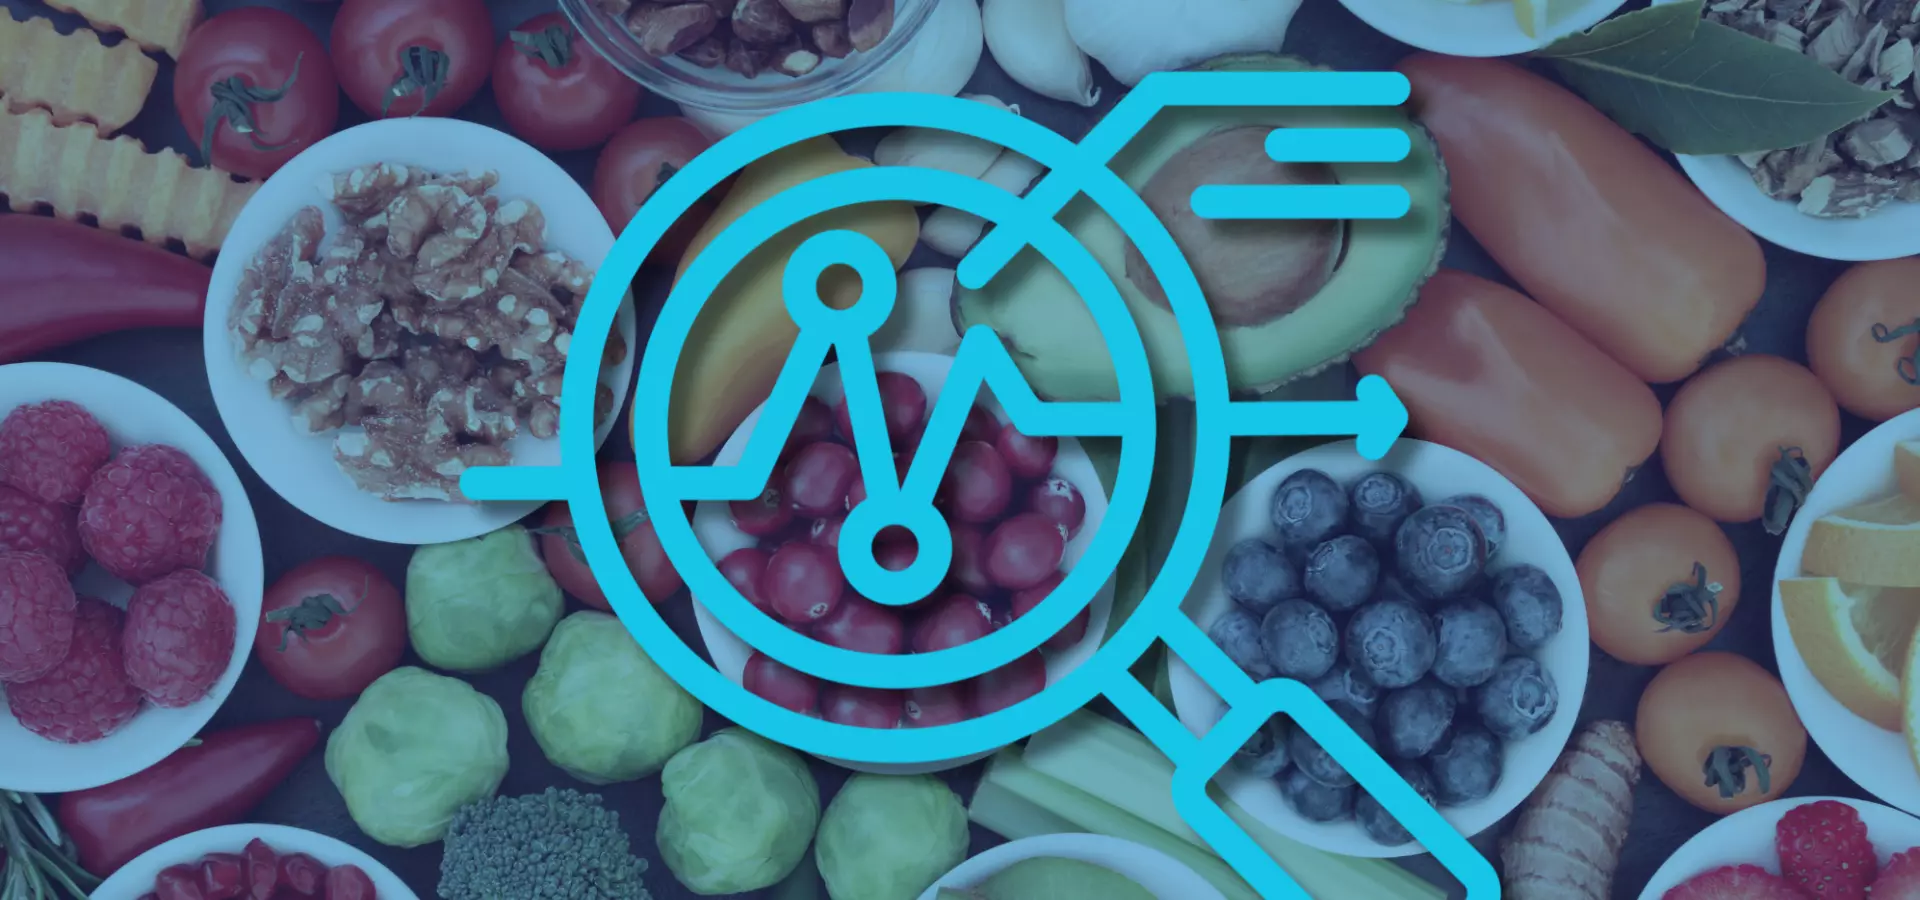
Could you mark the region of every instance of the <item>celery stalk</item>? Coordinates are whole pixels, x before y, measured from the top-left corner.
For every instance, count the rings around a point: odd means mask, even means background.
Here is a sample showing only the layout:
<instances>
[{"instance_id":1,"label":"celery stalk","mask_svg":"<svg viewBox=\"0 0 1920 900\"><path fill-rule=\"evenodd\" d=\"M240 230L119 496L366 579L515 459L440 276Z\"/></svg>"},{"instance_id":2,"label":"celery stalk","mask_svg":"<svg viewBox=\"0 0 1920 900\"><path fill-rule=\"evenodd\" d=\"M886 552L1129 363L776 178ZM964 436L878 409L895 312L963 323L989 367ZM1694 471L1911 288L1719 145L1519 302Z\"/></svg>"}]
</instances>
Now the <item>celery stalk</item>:
<instances>
[{"instance_id":1,"label":"celery stalk","mask_svg":"<svg viewBox=\"0 0 1920 900\"><path fill-rule=\"evenodd\" d=\"M1085 792L1095 792L1112 805L1195 846L1211 852L1211 847L1180 817L1170 792L1174 767L1144 736L1117 721L1083 710L1029 739L1023 762L1034 771ZM1215 784L1209 791L1224 812L1296 880L1309 895L1317 897L1362 896L1384 900L1440 900L1446 892L1388 860L1345 857L1308 847L1282 836L1231 801Z\"/></svg>"},{"instance_id":2,"label":"celery stalk","mask_svg":"<svg viewBox=\"0 0 1920 900\"><path fill-rule=\"evenodd\" d=\"M980 782L969 805L969 816L977 824L1010 840L1017 840L1041 835L1076 832L1080 830L1073 822L988 777Z\"/></svg>"}]
</instances>

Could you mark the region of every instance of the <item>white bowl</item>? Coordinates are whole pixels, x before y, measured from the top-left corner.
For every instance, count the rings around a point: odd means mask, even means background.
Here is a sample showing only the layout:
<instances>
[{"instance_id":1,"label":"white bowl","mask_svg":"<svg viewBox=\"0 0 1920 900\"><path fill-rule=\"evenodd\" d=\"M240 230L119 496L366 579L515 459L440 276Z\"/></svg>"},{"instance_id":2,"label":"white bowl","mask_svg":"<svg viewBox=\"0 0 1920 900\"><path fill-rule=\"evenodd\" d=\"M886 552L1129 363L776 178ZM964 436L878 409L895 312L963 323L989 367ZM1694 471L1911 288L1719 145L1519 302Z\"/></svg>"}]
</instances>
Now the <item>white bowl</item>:
<instances>
[{"instance_id":1,"label":"white bowl","mask_svg":"<svg viewBox=\"0 0 1920 900\"><path fill-rule=\"evenodd\" d=\"M89 900L136 900L151 892L159 873L170 866L193 862L210 853L240 853L253 838L261 839L280 855L303 852L331 868L343 865L356 865L370 877L379 900L419 900L416 894L395 874L362 851L332 837L292 827L266 824L237 824L198 831L167 842L144 853L118 870L90 895Z\"/></svg>"},{"instance_id":2,"label":"white bowl","mask_svg":"<svg viewBox=\"0 0 1920 900\"><path fill-rule=\"evenodd\" d=\"M547 221L547 249L561 251L596 270L616 238L585 190L546 155L502 131L456 119L410 118L372 121L332 135L299 154L264 183L238 216L217 260L210 283L203 329L204 356L212 394L237 448L265 482L290 504L331 528L371 540L413 545L461 540L497 530L539 509L540 503L389 502L360 490L333 460L333 434L307 435L294 426L289 405L268 395L265 384L247 375L229 331L228 315L243 274L260 248L273 239L298 210L313 205L324 210L330 233L342 223L322 189L334 174L381 162L408 164L439 172L486 170L500 175L494 196L529 200L541 208ZM628 351L621 363L602 373L602 381L613 391L615 412L624 407L637 352L635 318L630 293L615 322ZM553 466L561 459L558 439L540 440L523 434L508 444L516 465ZM613 415L597 429L597 441L605 441L619 416Z\"/></svg>"},{"instance_id":3,"label":"white bowl","mask_svg":"<svg viewBox=\"0 0 1920 900\"><path fill-rule=\"evenodd\" d=\"M1516 55L1535 51L1562 37L1591 28L1624 5L1625 0L1586 0L1566 12L1542 36L1530 37L1520 29L1511 0L1485 0L1469 4L1452 0L1340 0L1347 9L1376 30L1400 42L1434 52L1463 57L1495 57Z\"/></svg>"},{"instance_id":4,"label":"white bowl","mask_svg":"<svg viewBox=\"0 0 1920 900\"><path fill-rule=\"evenodd\" d=\"M1783 537L1772 584L1772 626L1774 647L1780 678L1807 732L1842 773L1887 804L1920 815L1920 776L1902 734L1884 729L1852 713L1826 690L1806 665L1796 647L1785 614L1778 585L1780 580L1802 576L1801 559L1811 522L1844 507L1896 494L1898 489L1892 465L1895 444L1920 437L1920 410L1911 411L1884 422L1843 451L1820 477Z\"/></svg>"},{"instance_id":5,"label":"white bowl","mask_svg":"<svg viewBox=\"0 0 1920 900\"><path fill-rule=\"evenodd\" d=\"M1069 569L1084 555L1107 510L1108 501L1097 470L1076 439L1061 436L1053 472L1079 488L1086 502L1086 516L1078 533L1065 547L1064 567ZM1115 590L1111 577L1090 602L1087 634L1079 643L1063 651L1047 654L1048 683L1053 684L1091 658L1105 638ZM693 605L700 633L717 671L736 683L741 683L746 662L754 650L724 626L696 597ZM692 526L705 551L716 561L741 548L755 546L758 541L735 528L727 502L702 501L697 506ZM953 361L951 356L919 352L890 352L874 354L878 371L905 373L917 379L931 401L939 396ZM848 769L878 774L922 774L955 768L993 755L990 751L960 759L920 764L869 764L820 757ZM739 461L762 410L756 409L721 448L713 466L731 466ZM844 397L837 364L823 367L810 394L831 407ZM976 401L1006 422L1005 412L984 388Z\"/></svg>"},{"instance_id":6,"label":"white bowl","mask_svg":"<svg viewBox=\"0 0 1920 900\"><path fill-rule=\"evenodd\" d=\"M1063 833L1035 836L998 845L964 861L920 894L918 900L935 900L941 888L969 888L1022 860L1041 857L1074 859L1103 866L1132 880L1160 900L1221 900L1222 894L1209 882L1182 863L1152 847L1104 835L1077 833Z\"/></svg>"},{"instance_id":7,"label":"white bowl","mask_svg":"<svg viewBox=\"0 0 1920 900\"><path fill-rule=\"evenodd\" d=\"M1528 562L1545 571L1564 600L1562 631L1533 654L1555 681L1559 707L1542 731L1507 746L1502 778L1492 794L1479 801L1441 810L1448 823L1469 838L1492 826L1520 804L1545 777L1569 740L1580 710L1588 675L1588 627L1584 597L1571 557L1547 518L1517 487L1493 469L1466 454L1438 444L1402 438L1382 461L1371 461L1359 456L1352 441L1326 444L1289 457L1247 483L1222 509L1209 553L1182 608L1204 630L1233 606L1219 581L1220 564L1233 545L1246 538L1271 533L1271 497L1285 477L1307 467L1322 470L1345 486L1370 471L1389 470L1409 480L1429 503L1460 494L1481 494L1503 511L1508 535L1490 569ZM1235 802L1261 822L1288 837L1325 851L1350 856L1387 858L1423 853L1417 841L1387 848L1372 840L1353 820L1317 824L1296 814L1284 799L1275 780L1254 776L1230 765L1215 779ZM1179 718L1197 737L1205 734L1227 712L1224 702L1176 655L1169 655L1170 683Z\"/></svg>"},{"instance_id":8,"label":"white bowl","mask_svg":"<svg viewBox=\"0 0 1920 900\"><path fill-rule=\"evenodd\" d=\"M1661 900L1667 891L1696 876L1723 866L1756 865L1778 875L1780 870L1776 848L1776 825L1786 812L1796 807L1823 800L1837 801L1858 810L1882 866L1894 854L1920 845L1920 819L1876 803L1837 797L1794 797L1754 806L1718 820L1684 843L1656 872L1639 896L1640 900Z\"/></svg>"},{"instance_id":9,"label":"white bowl","mask_svg":"<svg viewBox=\"0 0 1920 900\"><path fill-rule=\"evenodd\" d=\"M1732 219L1762 239L1794 251L1821 258L1845 261L1882 260L1920 254L1920 203L1894 202L1867 217L1832 219L1802 214L1793 202L1773 199L1761 191L1753 182L1745 165L1732 156L1679 156L1675 157L1682 169L1707 198Z\"/></svg>"},{"instance_id":10,"label":"white bowl","mask_svg":"<svg viewBox=\"0 0 1920 900\"><path fill-rule=\"evenodd\" d=\"M238 681L250 654L260 616L264 586L262 546L253 510L242 482L218 446L193 420L167 400L135 382L95 369L58 363L34 362L0 366L0 418L21 405L54 399L70 400L86 408L103 424L116 451L131 445L160 442L185 452L214 484L222 499L223 521L206 571L223 588L236 612L236 632L230 663L207 697L185 708L167 709L149 704L119 730L96 742L74 745L53 742L26 731L0 703L0 789L39 793L56 793L83 790L123 779L158 762L191 740L211 718ZM124 608L134 589L91 563L75 580L76 590Z\"/></svg>"}]
</instances>

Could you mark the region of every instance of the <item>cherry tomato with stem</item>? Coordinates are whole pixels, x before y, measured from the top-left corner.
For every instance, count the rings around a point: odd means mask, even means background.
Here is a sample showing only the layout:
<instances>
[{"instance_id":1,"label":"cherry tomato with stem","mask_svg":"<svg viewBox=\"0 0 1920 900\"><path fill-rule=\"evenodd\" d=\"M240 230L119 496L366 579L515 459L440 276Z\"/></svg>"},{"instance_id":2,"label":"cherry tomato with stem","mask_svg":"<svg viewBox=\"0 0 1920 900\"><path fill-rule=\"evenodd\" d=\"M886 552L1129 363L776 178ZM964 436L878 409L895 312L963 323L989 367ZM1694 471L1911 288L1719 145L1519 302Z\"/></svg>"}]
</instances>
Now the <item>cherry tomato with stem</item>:
<instances>
[{"instance_id":1,"label":"cherry tomato with stem","mask_svg":"<svg viewBox=\"0 0 1920 900\"><path fill-rule=\"evenodd\" d=\"M511 131L537 148L554 152L586 149L602 144L636 115L644 90L592 50L564 14L556 12L534 17L513 30L498 48L492 68L492 90Z\"/></svg>"},{"instance_id":2,"label":"cherry tomato with stem","mask_svg":"<svg viewBox=\"0 0 1920 900\"><path fill-rule=\"evenodd\" d=\"M197 140L202 161L247 178L264 179L309 146L331 133L338 122L340 89L333 63L318 36L290 13L267 7L242 7L212 17L193 30L177 64L173 88L174 106L184 126Z\"/></svg>"},{"instance_id":3,"label":"cherry tomato with stem","mask_svg":"<svg viewBox=\"0 0 1920 900\"><path fill-rule=\"evenodd\" d=\"M318 701L357 697L370 683L398 666L406 648L406 623L400 591L380 570L364 560L339 555L312 560L287 572L267 590L262 605L262 620L255 636L255 655L273 678L295 694Z\"/></svg>"},{"instance_id":4,"label":"cherry tomato with stem","mask_svg":"<svg viewBox=\"0 0 1920 900\"><path fill-rule=\"evenodd\" d=\"M652 117L635 120L615 133L598 155L591 186L591 195L616 234L623 232L643 204L656 192L657 188L715 142L712 136L694 121L681 117ZM727 186L725 181L692 206L664 235L642 265L675 265L717 205Z\"/></svg>"},{"instance_id":5,"label":"cherry tomato with stem","mask_svg":"<svg viewBox=\"0 0 1920 900\"><path fill-rule=\"evenodd\" d=\"M1659 451L1669 482L1685 504L1725 524L1762 519L1768 534L1781 535L1817 479L1837 456L1840 439L1840 410L1828 389L1809 369L1777 356L1748 354L1717 363L1686 382L1668 403Z\"/></svg>"},{"instance_id":6,"label":"cherry tomato with stem","mask_svg":"<svg viewBox=\"0 0 1920 900\"><path fill-rule=\"evenodd\" d=\"M625 560L640 589L650 602L657 604L679 593L684 583L664 551L646 509L634 464L610 459L599 466L599 478L606 509ZM611 607L580 546L572 511L566 501L552 504L541 527L533 532L541 537L541 550L550 572L563 590L592 607L611 612Z\"/></svg>"},{"instance_id":7,"label":"cherry tomato with stem","mask_svg":"<svg viewBox=\"0 0 1920 900\"><path fill-rule=\"evenodd\" d=\"M1920 289L1920 256L1860 263L1847 270L1832 284L1815 307L1806 330L1808 364L1844 410L1878 423L1920 406Z\"/></svg>"},{"instance_id":8,"label":"cherry tomato with stem","mask_svg":"<svg viewBox=\"0 0 1920 900\"><path fill-rule=\"evenodd\" d=\"M368 115L377 118L425 115L448 116L472 99L484 86L494 58L494 32L485 0L345 0L336 15L330 38L335 69L349 98Z\"/></svg>"}]
</instances>

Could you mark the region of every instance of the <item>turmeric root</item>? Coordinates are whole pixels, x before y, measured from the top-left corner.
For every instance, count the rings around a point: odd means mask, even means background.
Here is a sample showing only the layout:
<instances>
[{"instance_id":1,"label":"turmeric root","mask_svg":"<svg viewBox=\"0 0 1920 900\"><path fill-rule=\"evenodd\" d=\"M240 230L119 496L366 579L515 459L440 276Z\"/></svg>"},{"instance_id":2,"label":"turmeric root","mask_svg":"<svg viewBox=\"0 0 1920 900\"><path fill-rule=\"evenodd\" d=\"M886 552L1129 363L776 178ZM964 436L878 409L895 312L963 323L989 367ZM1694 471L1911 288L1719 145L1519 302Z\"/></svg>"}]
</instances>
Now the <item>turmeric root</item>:
<instances>
[{"instance_id":1,"label":"turmeric root","mask_svg":"<svg viewBox=\"0 0 1920 900\"><path fill-rule=\"evenodd\" d=\"M1630 727L1618 721L1595 721L1582 730L1558 760L1548 777L1527 801L1501 851L1508 900L1608 900L1633 810L1633 791L1639 779L1641 760Z\"/></svg>"}]
</instances>

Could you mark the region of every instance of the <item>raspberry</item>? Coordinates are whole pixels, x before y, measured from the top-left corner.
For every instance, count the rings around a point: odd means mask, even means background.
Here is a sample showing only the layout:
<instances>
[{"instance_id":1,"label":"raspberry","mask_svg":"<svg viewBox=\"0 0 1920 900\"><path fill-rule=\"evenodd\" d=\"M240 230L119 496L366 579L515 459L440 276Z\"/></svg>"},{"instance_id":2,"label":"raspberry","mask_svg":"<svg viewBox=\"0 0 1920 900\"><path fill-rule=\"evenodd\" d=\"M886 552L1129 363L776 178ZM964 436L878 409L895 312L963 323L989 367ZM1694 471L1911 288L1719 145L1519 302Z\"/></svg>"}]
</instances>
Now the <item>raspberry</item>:
<instances>
[{"instance_id":1,"label":"raspberry","mask_svg":"<svg viewBox=\"0 0 1920 900\"><path fill-rule=\"evenodd\" d=\"M219 585L198 570L180 570L138 587L129 601L123 638L126 674L130 682L158 706L173 708L186 707L205 697L226 670L233 654L236 629L236 613Z\"/></svg>"},{"instance_id":2,"label":"raspberry","mask_svg":"<svg viewBox=\"0 0 1920 900\"><path fill-rule=\"evenodd\" d=\"M71 505L79 502L87 488L89 477L111 457L111 442L103 426L85 408L69 401L55 400L15 408L0 424L0 481L44 501Z\"/></svg>"},{"instance_id":3,"label":"raspberry","mask_svg":"<svg viewBox=\"0 0 1920 900\"><path fill-rule=\"evenodd\" d=\"M98 598L79 597L72 646L65 659L49 673L33 681L10 685L5 695L10 709L21 725L34 734L61 743L76 744L100 740L130 721L140 710L144 696L128 682L123 666L122 639L124 613Z\"/></svg>"},{"instance_id":4,"label":"raspberry","mask_svg":"<svg viewBox=\"0 0 1920 900\"><path fill-rule=\"evenodd\" d=\"M39 553L62 565L70 575L76 575L85 565L85 556L81 547L77 527L77 511L70 506L45 502L9 486L0 485L0 549Z\"/></svg>"},{"instance_id":5,"label":"raspberry","mask_svg":"<svg viewBox=\"0 0 1920 900\"><path fill-rule=\"evenodd\" d=\"M179 449L162 445L143 445L126 449L94 474L79 512L79 531L84 550L110 574L136 585L181 569L202 569L222 521L222 502L211 482L194 462Z\"/></svg>"},{"instance_id":6,"label":"raspberry","mask_svg":"<svg viewBox=\"0 0 1920 900\"><path fill-rule=\"evenodd\" d=\"M69 652L75 628L76 598L63 568L42 554L13 551L0 552L0 683L36 680L57 666Z\"/></svg>"}]
</instances>

